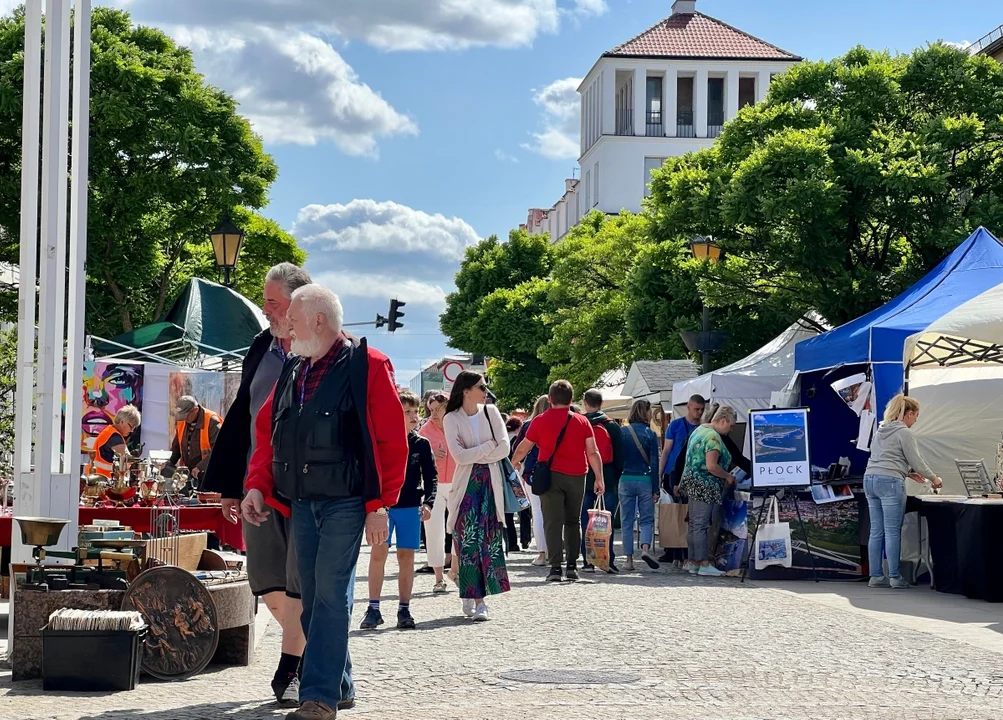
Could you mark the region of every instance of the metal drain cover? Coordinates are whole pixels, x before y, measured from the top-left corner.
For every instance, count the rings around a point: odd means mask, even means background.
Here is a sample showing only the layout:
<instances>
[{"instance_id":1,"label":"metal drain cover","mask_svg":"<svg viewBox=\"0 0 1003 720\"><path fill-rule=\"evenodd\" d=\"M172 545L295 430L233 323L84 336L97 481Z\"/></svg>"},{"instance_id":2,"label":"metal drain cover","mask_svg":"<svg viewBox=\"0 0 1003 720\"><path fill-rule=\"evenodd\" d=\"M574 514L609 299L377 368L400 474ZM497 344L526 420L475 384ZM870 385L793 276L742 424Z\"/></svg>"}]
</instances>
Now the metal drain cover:
<instances>
[{"instance_id":1,"label":"metal drain cover","mask_svg":"<svg viewBox=\"0 0 1003 720\"><path fill-rule=\"evenodd\" d=\"M502 673L498 676L503 679L518 682L540 684L626 684L640 681L640 676L614 672L583 670L520 670Z\"/></svg>"}]
</instances>

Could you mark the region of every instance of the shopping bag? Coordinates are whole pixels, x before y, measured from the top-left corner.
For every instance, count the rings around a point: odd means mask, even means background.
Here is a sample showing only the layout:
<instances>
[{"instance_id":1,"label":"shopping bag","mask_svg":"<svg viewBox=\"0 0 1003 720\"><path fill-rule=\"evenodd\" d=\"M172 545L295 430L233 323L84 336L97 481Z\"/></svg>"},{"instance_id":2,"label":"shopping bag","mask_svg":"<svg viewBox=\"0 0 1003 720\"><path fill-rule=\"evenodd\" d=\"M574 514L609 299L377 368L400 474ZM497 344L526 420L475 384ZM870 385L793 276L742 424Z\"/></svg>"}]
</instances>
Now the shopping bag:
<instances>
[{"instance_id":1,"label":"shopping bag","mask_svg":"<svg viewBox=\"0 0 1003 720\"><path fill-rule=\"evenodd\" d=\"M505 457L499 464L503 477L504 509L505 513L517 513L530 508L531 504L524 487L517 473L509 460Z\"/></svg>"},{"instance_id":2,"label":"shopping bag","mask_svg":"<svg viewBox=\"0 0 1003 720\"><path fill-rule=\"evenodd\" d=\"M663 549L678 549L687 547L687 535L688 525L687 520L688 504L672 503L659 503L658 511L659 546Z\"/></svg>"},{"instance_id":3,"label":"shopping bag","mask_svg":"<svg viewBox=\"0 0 1003 720\"><path fill-rule=\"evenodd\" d=\"M755 566L757 570L761 570L772 565L780 565L786 568L790 568L792 564L792 544L790 527L789 523L779 521L778 504L776 498L771 497L771 506L767 514L767 522L757 529L755 540Z\"/></svg>"},{"instance_id":4,"label":"shopping bag","mask_svg":"<svg viewBox=\"0 0 1003 720\"><path fill-rule=\"evenodd\" d=\"M609 547L612 534L612 513L606 510L604 505L603 496L598 495L594 509L588 510L588 521L585 539L585 549L586 561L602 571L608 570L610 562Z\"/></svg>"}]
</instances>

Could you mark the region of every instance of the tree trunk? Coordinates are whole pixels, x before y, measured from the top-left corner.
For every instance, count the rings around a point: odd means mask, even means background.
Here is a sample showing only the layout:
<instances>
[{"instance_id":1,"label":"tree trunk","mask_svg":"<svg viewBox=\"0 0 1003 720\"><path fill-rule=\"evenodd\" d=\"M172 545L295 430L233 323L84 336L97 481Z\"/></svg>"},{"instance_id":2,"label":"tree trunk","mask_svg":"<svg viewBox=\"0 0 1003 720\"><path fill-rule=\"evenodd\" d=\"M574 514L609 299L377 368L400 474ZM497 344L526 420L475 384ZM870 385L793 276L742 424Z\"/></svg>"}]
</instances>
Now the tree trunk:
<instances>
[{"instance_id":1,"label":"tree trunk","mask_svg":"<svg viewBox=\"0 0 1003 720\"><path fill-rule=\"evenodd\" d=\"M134 328L130 312L128 308L126 295L112 277L106 273L105 278L113 297L118 305L123 328L123 332L131 332Z\"/></svg>"}]
</instances>

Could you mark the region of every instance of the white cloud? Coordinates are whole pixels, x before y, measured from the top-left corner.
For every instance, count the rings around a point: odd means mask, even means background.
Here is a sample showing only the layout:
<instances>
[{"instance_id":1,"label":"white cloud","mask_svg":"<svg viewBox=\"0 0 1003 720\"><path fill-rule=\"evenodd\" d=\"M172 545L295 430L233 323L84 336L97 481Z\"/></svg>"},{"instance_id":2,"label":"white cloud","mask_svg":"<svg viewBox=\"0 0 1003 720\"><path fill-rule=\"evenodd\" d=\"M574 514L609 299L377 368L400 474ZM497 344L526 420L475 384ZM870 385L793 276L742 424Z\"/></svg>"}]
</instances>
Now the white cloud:
<instances>
[{"instance_id":1,"label":"white cloud","mask_svg":"<svg viewBox=\"0 0 1003 720\"><path fill-rule=\"evenodd\" d=\"M577 89L581 82L581 78L567 78L553 82L542 90L534 91L534 101L543 111L542 130L532 134L534 142L522 144L524 148L542 155L550 159L578 159L580 152L580 100Z\"/></svg>"},{"instance_id":2,"label":"white cloud","mask_svg":"<svg viewBox=\"0 0 1003 720\"><path fill-rule=\"evenodd\" d=\"M13 10L23 3L23 0L0 0L0 16L6 15Z\"/></svg>"},{"instance_id":3,"label":"white cloud","mask_svg":"<svg viewBox=\"0 0 1003 720\"><path fill-rule=\"evenodd\" d=\"M352 155L376 155L378 146L377 138L416 134L419 130L412 119L396 110L375 91L359 79L358 75L332 46L319 37L303 32L284 33L267 27L247 28L239 32L212 30L197 27L175 26L166 28L179 42L192 48L199 69L209 80L230 92L240 104L240 112L247 117L266 142L312 146L329 139L345 153Z\"/></svg>"},{"instance_id":4,"label":"white cloud","mask_svg":"<svg viewBox=\"0 0 1003 720\"><path fill-rule=\"evenodd\" d=\"M961 50L966 50L971 47L972 43L968 41L955 42L949 41L942 41L946 45Z\"/></svg>"},{"instance_id":5,"label":"white cloud","mask_svg":"<svg viewBox=\"0 0 1003 720\"><path fill-rule=\"evenodd\" d=\"M445 309L446 291L439 285L385 275L375 274L360 274L348 271L322 271L311 273L315 282L329 288L342 298L358 298L374 300L383 300L391 296L398 297L410 305L422 305L441 311Z\"/></svg>"},{"instance_id":6,"label":"white cloud","mask_svg":"<svg viewBox=\"0 0 1003 720\"><path fill-rule=\"evenodd\" d=\"M244 24L284 28L316 27L349 40L360 40L383 50L449 50L488 46L507 47L528 47L539 35L558 32L562 7L554 0L186 0L113 0L153 22L172 23L214 28ZM605 10L605 0L567 0L567 7L580 14L596 14Z\"/></svg>"},{"instance_id":7,"label":"white cloud","mask_svg":"<svg viewBox=\"0 0 1003 720\"><path fill-rule=\"evenodd\" d=\"M496 149L494 152L496 159L502 162L512 163L515 164L519 163L519 159L501 149Z\"/></svg>"}]
</instances>

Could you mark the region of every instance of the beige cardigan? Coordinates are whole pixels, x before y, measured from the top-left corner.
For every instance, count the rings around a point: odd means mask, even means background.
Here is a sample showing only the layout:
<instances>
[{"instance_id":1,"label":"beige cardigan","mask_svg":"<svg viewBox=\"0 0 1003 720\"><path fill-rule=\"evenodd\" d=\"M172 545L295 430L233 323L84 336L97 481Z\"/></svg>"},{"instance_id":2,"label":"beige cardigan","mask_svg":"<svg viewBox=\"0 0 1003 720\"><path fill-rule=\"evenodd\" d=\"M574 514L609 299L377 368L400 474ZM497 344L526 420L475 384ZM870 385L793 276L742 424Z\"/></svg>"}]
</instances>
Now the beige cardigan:
<instances>
[{"instance_id":1,"label":"beige cardigan","mask_svg":"<svg viewBox=\"0 0 1003 720\"><path fill-rule=\"evenodd\" d=\"M499 410L493 405L478 405L479 420L477 437L467 412L460 408L444 416L443 425L448 449L456 463L456 467L447 499L448 520L446 529L447 533L453 533L460 505L466 491L472 469L475 464L486 464L490 466L491 483L498 520L504 525L504 508L503 479L498 462L508 457L510 444L509 438ZM497 441L492 441L492 427ZM490 425L486 422L490 417Z\"/></svg>"}]
</instances>

